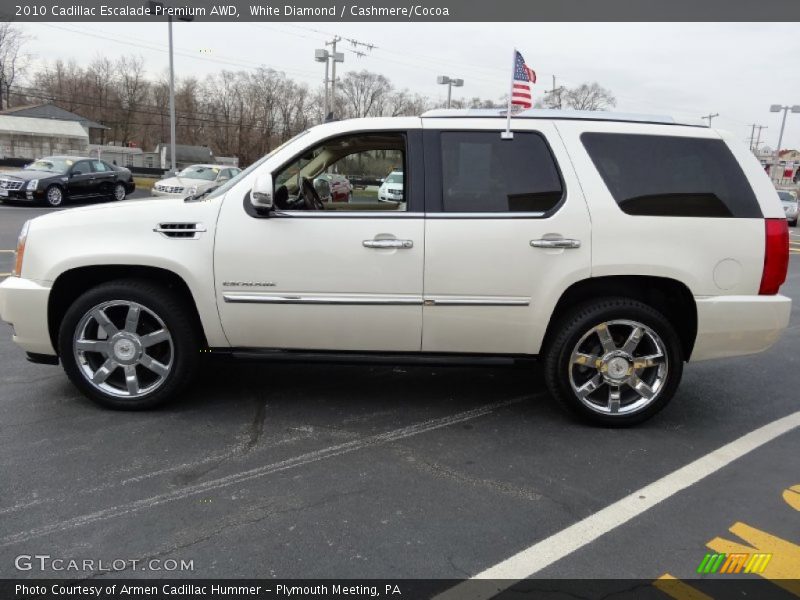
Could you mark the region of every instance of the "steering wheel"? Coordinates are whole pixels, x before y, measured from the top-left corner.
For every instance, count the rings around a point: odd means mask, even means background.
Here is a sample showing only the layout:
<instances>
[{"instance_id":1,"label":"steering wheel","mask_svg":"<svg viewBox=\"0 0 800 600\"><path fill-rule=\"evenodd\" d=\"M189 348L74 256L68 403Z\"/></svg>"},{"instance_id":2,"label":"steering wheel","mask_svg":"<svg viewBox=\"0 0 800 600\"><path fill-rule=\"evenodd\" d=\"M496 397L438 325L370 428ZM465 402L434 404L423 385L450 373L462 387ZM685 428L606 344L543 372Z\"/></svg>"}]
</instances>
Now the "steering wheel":
<instances>
[{"instance_id":1,"label":"steering wheel","mask_svg":"<svg viewBox=\"0 0 800 600\"><path fill-rule=\"evenodd\" d=\"M301 183L304 203L307 210L324 210L324 205L311 180L303 176Z\"/></svg>"}]
</instances>

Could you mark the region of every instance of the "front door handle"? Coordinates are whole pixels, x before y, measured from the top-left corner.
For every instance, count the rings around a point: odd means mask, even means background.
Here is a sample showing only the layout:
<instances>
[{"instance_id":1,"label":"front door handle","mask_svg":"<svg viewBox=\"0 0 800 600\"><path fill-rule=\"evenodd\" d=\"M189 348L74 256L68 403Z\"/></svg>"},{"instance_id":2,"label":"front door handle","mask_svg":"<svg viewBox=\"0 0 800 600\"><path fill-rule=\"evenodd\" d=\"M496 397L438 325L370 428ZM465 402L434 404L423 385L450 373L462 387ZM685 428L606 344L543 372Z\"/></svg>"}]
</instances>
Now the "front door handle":
<instances>
[{"instance_id":1,"label":"front door handle","mask_svg":"<svg viewBox=\"0 0 800 600\"><path fill-rule=\"evenodd\" d=\"M580 247L581 243L579 240L571 239L539 239L535 240L531 240L530 245L537 248L558 249L575 249Z\"/></svg>"},{"instance_id":2,"label":"front door handle","mask_svg":"<svg viewBox=\"0 0 800 600\"><path fill-rule=\"evenodd\" d=\"M389 239L373 239L371 240L364 240L362 243L365 248L385 249L409 249L413 247L413 240Z\"/></svg>"}]
</instances>

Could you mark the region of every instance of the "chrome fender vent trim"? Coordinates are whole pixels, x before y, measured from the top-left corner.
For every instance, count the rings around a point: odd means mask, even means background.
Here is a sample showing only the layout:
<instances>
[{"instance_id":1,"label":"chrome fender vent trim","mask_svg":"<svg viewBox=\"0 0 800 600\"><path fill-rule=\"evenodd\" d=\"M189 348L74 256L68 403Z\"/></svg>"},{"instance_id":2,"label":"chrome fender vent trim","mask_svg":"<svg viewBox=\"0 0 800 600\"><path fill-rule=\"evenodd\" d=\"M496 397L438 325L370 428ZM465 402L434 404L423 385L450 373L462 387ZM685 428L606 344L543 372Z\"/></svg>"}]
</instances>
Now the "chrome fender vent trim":
<instances>
[{"instance_id":1,"label":"chrome fender vent trim","mask_svg":"<svg viewBox=\"0 0 800 600\"><path fill-rule=\"evenodd\" d=\"M169 223L161 223L152 230L166 237L176 239L198 239L201 233L206 232L206 227L201 223L188 223L173 222Z\"/></svg>"}]
</instances>

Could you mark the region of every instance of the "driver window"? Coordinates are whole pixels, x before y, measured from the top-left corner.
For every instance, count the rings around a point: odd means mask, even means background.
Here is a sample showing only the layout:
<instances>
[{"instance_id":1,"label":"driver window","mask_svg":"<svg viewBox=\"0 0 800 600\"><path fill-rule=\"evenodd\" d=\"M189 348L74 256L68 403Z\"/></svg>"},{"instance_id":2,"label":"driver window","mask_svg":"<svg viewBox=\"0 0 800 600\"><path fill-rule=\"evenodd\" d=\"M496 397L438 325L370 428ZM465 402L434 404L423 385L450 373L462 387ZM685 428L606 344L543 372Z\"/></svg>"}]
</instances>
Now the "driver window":
<instances>
[{"instance_id":1,"label":"driver window","mask_svg":"<svg viewBox=\"0 0 800 600\"><path fill-rule=\"evenodd\" d=\"M335 138L327 141L297 157L277 172L274 178L276 207L282 210L371 211L407 211L407 204L403 178L405 163L405 136L398 133L365 133Z\"/></svg>"}]
</instances>

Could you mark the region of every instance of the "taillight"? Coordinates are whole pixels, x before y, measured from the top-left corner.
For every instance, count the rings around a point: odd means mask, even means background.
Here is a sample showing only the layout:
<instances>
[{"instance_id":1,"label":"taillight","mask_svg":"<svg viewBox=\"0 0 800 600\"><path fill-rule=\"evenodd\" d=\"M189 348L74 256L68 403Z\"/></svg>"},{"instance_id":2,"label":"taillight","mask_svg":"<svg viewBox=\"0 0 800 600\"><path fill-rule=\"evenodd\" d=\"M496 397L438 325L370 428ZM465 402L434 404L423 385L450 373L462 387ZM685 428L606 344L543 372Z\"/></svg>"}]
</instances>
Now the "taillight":
<instances>
[{"instance_id":1,"label":"taillight","mask_svg":"<svg viewBox=\"0 0 800 600\"><path fill-rule=\"evenodd\" d=\"M783 218L765 219L765 253L763 273L759 291L759 295L773 295L778 293L780 286L784 283L787 274L789 258L789 237L787 220Z\"/></svg>"}]
</instances>

